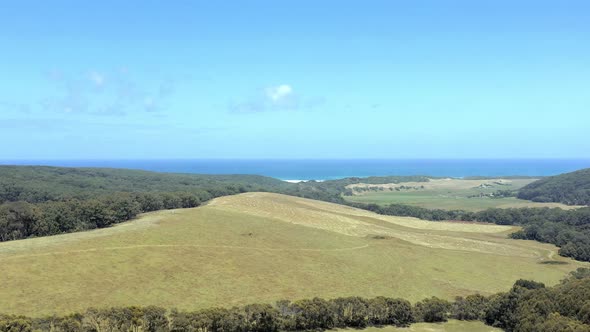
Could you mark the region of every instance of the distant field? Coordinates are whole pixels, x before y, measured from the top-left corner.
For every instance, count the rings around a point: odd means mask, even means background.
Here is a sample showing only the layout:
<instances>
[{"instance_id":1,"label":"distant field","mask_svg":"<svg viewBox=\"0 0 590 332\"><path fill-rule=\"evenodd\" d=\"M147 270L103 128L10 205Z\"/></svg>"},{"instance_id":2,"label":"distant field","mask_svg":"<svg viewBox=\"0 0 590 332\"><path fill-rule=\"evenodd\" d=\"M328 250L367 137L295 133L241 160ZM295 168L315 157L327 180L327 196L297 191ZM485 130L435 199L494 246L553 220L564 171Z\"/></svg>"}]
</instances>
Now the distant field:
<instances>
[{"instance_id":1,"label":"distant field","mask_svg":"<svg viewBox=\"0 0 590 332\"><path fill-rule=\"evenodd\" d=\"M451 320L445 323L421 323L413 324L407 328L398 328L389 326L385 327L373 327L360 330L350 329L342 329L336 331L343 332L354 332L352 331L361 332L489 332L502 331L502 330L488 326L481 322L470 322L454 320Z\"/></svg>"},{"instance_id":2,"label":"distant field","mask_svg":"<svg viewBox=\"0 0 590 332\"><path fill-rule=\"evenodd\" d=\"M91 306L156 305L168 308L193 309L215 306L230 306L251 303L272 303L278 299L327 298L356 295L370 297L381 295L404 298L414 301L434 295L448 299L477 292L487 294L509 289L516 279L525 278L555 284L568 272L586 264L559 257L554 246L531 241L511 240L505 236L515 228L505 226L421 221L417 219L377 215L367 211L334 204L269 193L249 193L215 199L207 205L193 209L164 211L147 214L136 220L107 229L42 238L0 243L0 313L17 313L35 316L81 310ZM564 264L541 264L548 261L558 261Z\"/></svg>"},{"instance_id":3,"label":"distant field","mask_svg":"<svg viewBox=\"0 0 590 332\"><path fill-rule=\"evenodd\" d=\"M411 182L379 185L359 184L350 185L346 188L353 189L354 195L344 197L347 201L362 203L374 203L383 205L395 203L417 206L424 208L454 210L459 209L471 211L477 211L489 208L549 207L557 207L568 209L573 207L558 203L540 203L519 199L515 197L493 198L489 196L499 190L517 190L537 179L494 179L472 180L450 179L432 179L428 182ZM374 188L368 191L359 191L358 188Z\"/></svg>"}]
</instances>

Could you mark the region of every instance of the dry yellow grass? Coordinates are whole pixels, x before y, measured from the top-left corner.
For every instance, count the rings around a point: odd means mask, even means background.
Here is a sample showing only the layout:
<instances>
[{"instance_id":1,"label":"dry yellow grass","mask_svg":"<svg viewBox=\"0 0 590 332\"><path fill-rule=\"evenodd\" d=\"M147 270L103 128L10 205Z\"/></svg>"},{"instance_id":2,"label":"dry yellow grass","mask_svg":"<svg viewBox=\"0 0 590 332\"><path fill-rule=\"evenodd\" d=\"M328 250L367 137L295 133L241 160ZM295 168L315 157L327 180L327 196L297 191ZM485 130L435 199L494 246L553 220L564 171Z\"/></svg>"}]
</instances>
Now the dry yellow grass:
<instances>
[{"instance_id":1,"label":"dry yellow grass","mask_svg":"<svg viewBox=\"0 0 590 332\"><path fill-rule=\"evenodd\" d=\"M229 199L219 199L212 202L211 207L229 211L270 218L308 227L316 228L350 236L369 237L381 236L395 238L409 242L413 244L434 248L473 251L510 255L520 255L528 257L535 257L539 255L538 249L524 248L516 241L507 242L505 236L516 229L514 227L506 226L444 222L429 222L414 218L387 216L378 215L368 211L317 201L287 196L262 193L248 193ZM483 238L479 234L483 233L491 235Z\"/></svg>"},{"instance_id":2,"label":"dry yellow grass","mask_svg":"<svg viewBox=\"0 0 590 332\"><path fill-rule=\"evenodd\" d=\"M490 225L474 223L440 222L432 222L415 218L379 215L369 211L341 205L283 195L262 193L247 193L238 196L234 196L229 199L218 199L211 202L209 206L223 206L224 209L237 211L259 216L276 218L289 222L305 224L311 227L320 227L330 221L333 228L327 227L330 231L340 231L348 226L353 225L368 224L362 222L363 218L369 218L374 221L384 221L406 227L428 230L444 230L464 232L491 233L510 232L516 228L510 226Z\"/></svg>"},{"instance_id":3,"label":"dry yellow grass","mask_svg":"<svg viewBox=\"0 0 590 332\"><path fill-rule=\"evenodd\" d=\"M508 289L517 278L527 278L555 284L569 271L585 264L558 257L554 246L532 242L505 239L510 227L471 224L431 223L414 219L382 216L345 206L268 193L250 193L216 199L205 206L193 209L165 211L148 214L134 221L108 229L43 238L0 243L0 312L38 315L82 310L90 306L135 305L158 305L169 308L194 309L220 305L224 306L289 299L359 295L369 297L382 295L406 298L413 301L432 295L446 298L478 292L486 294ZM548 260L560 260L567 265L538 264Z\"/></svg>"}]
</instances>

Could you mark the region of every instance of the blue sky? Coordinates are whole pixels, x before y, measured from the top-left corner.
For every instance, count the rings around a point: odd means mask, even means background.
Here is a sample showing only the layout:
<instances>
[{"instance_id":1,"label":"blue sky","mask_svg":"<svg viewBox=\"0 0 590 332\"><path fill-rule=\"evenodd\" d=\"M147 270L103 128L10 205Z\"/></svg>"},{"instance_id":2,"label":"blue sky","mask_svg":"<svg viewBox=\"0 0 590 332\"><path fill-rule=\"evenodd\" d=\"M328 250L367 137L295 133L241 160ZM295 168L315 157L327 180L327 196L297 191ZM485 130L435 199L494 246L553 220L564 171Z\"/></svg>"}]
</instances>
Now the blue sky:
<instances>
[{"instance_id":1,"label":"blue sky","mask_svg":"<svg viewBox=\"0 0 590 332\"><path fill-rule=\"evenodd\" d=\"M590 1L169 1L9 1L0 2L0 75L0 159L302 158L590 158Z\"/></svg>"}]
</instances>

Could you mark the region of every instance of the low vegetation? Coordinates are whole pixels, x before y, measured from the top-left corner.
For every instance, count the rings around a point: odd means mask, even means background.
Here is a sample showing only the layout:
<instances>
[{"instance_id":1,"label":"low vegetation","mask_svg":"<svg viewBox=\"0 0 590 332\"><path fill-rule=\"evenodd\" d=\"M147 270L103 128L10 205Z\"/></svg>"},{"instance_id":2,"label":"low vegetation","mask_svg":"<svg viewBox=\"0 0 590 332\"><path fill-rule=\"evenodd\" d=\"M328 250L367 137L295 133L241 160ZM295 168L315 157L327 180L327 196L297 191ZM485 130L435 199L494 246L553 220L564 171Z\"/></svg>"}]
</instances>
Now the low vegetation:
<instances>
[{"instance_id":1,"label":"low vegetation","mask_svg":"<svg viewBox=\"0 0 590 332\"><path fill-rule=\"evenodd\" d=\"M191 311L168 310L157 306L133 307L90 308L81 313L32 319L24 316L0 315L0 331L112 331L196 331L261 332L323 330L338 328L358 328L391 326L406 327L417 322L431 323L446 322L450 319L466 321L482 321L489 325L508 331L523 332L546 331L552 332L577 331L581 332L590 331L590 281L588 269L579 269L557 286L547 289L543 283L519 279L508 292L495 294L488 297L476 294L448 301L434 297L427 298L412 305L409 301L399 298L377 297L369 299L360 297L344 297L326 300L318 297L296 301L280 300L273 305L265 304L252 304L227 308L220 307ZM459 324L464 327L469 326L482 330L480 325Z\"/></svg>"},{"instance_id":2,"label":"low vegetation","mask_svg":"<svg viewBox=\"0 0 590 332\"><path fill-rule=\"evenodd\" d=\"M96 230L0 243L0 312L27 315L65 314L90 307L157 306L189 311L217 306L241 306L250 303L271 303L283 299L392 296L414 301L433 296L446 300L475 293L487 295L508 289L518 278L533 279L553 286L569 272L587 264L558 256L556 246L533 241L511 240L506 236L516 229L511 226L488 225L448 222L430 222L417 219L382 215L341 205L270 193L246 193L215 199L197 208L151 212L127 223ZM558 261L564 264L540 264L547 261Z\"/></svg>"}]
</instances>

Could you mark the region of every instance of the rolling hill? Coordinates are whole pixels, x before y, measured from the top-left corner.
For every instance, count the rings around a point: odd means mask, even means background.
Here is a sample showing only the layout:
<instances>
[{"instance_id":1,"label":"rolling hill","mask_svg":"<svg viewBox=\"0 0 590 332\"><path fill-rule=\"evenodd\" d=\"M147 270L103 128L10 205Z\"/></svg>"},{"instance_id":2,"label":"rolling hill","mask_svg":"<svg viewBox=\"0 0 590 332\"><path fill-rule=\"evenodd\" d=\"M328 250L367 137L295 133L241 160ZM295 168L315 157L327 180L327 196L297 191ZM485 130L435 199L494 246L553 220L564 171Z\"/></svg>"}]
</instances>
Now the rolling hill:
<instances>
[{"instance_id":1,"label":"rolling hill","mask_svg":"<svg viewBox=\"0 0 590 332\"><path fill-rule=\"evenodd\" d=\"M169 308L193 309L254 303L270 303L282 299L349 296L395 296L415 301L431 296L447 298L475 293L489 294L508 289L516 279L525 278L555 284L568 272L586 264L557 256L556 246L530 241L506 239L515 227L464 223L429 222L411 218L385 216L341 205L270 193L247 193L218 198L199 208L161 211L145 214L136 220L99 230L0 243L0 295L0 312L33 315L71 312L93 306L156 305Z\"/></svg>"}]
</instances>

